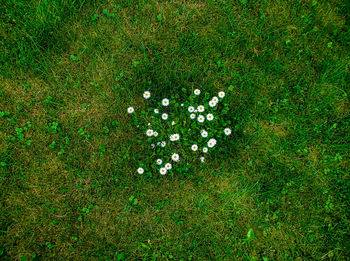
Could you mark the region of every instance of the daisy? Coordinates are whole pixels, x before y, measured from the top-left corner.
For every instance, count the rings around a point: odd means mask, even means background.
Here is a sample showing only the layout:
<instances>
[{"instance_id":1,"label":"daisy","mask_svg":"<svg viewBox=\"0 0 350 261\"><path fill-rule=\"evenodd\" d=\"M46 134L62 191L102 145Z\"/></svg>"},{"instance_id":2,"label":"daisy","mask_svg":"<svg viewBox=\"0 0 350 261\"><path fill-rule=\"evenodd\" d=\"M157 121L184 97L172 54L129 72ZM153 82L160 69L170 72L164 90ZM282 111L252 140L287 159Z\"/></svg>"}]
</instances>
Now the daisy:
<instances>
[{"instance_id":1,"label":"daisy","mask_svg":"<svg viewBox=\"0 0 350 261\"><path fill-rule=\"evenodd\" d=\"M191 119L195 119L196 116L193 112L190 116Z\"/></svg>"},{"instance_id":2,"label":"daisy","mask_svg":"<svg viewBox=\"0 0 350 261\"><path fill-rule=\"evenodd\" d=\"M204 157L200 157L201 162L204 163L205 162L205 158Z\"/></svg>"},{"instance_id":3,"label":"daisy","mask_svg":"<svg viewBox=\"0 0 350 261\"><path fill-rule=\"evenodd\" d=\"M174 134L173 139L174 137L174 141L175 141L179 140L180 136L179 134Z\"/></svg>"},{"instance_id":4,"label":"daisy","mask_svg":"<svg viewBox=\"0 0 350 261\"><path fill-rule=\"evenodd\" d=\"M164 106L168 106L169 104L169 100L166 98L162 100L162 105Z\"/></svg>"},{"instance_id":5,"label":"daisy","mask_svg":"<svg viewBox=\"0 0 350 261\"><path fill-rule=\"evenodd\" d=\"M218 93L219 98L224 98L225 96L225 92L221 91Z\"/></svg>"},{"instance_id":6,"label":"daisy","mask_svg":"<svg viewBox=\"0 0 350 261\"><path fill-rule=\"evenodd\" d=\"M139 174L143 174L144 173L144 169L140 167L140 169L139 167L137 171Z\"/></svg>"},{"instance_id":7,"label":"daisy","mask_svg":"<svg viewBox=\"0 0 350 261\"><path fill-rule=\"evenodd\" d=\"M180 138L179 134L174 134L170 135L170 140L173 141L179 140L179 136Z\"/></svg>"},{"instance_id":8,"label":"daisy","mask_svg":"<svg viewBox=\"0 0 350 261\"><path fill-rule=\"evenodd\" d=\"M198 95L202 92L198 89L195 89L194 92L195 95Z\"/></svg>"},{"instance_id":9,"label":"daisy","mask_svg":"<svg viewBox=\"0 0 350 261\"><path fill-rule=\"evenodd\" d=\"M165 175L167 173L167 169L163 167L164 168L160 168L160 173L161 175Z\"/></svg>"},{"instance_id":10,"label":"daisy","mask_svg":"<svg viewBox=\"0 0 350 261\"><path fill-rule=\"evenodd\" d=\"M213 147L216 145L216 140L214 139L210 139L208 142L208 147L212 148Z\"/></svg>"},{"instance_id":11,"label":"daisy","mask_svg":"<svg viewBox=\"0 0 350 261\"><path fill-rule=\"evenodd\" d=\"M161 147L165 147L166 146L166 142L164 141L161 142Z\"/></svg>"},{"instance_id":12,"label":"daisy","mask_svg":"<svg viewBox=\"0 0 350 261\"><path fill-rule=\"evenodd\" d=\"M143 96L145 99L149 99L151 95L149 91L145 91L143 94Z\"/></svg>"},{"instance_id":13,"label":"daisy","mask_svg":"<svg viewBox=\"0 0 350 261\"><path fill-rule=\"evenodd\" d=\"M171 125L173 125L171 126L175 125L175 121L172 121Z\"/></svg>"},{"instance_id":14,"label":"daisy","mask_svg":"<svg viewBox=\"0 0 350 261\"><path fill-rule=\"evenodd\" d=\"M156 162L157 165L161 165L162 164L162 160L161 159L157 159Z\"/></svg>"},{"instance_id":15,"label":"daisy","mask_svg":"<svg viewBox=\"0 0 350 261\"><path fill-rule=\"evenodd\" d=\"M224 132L226 135L230 135L231 133L231 129L230 128L226 128L225 127Z\"/></svg>"},{"instance_id":16,"label":"daisy","mask_svg":"<svg viewBox=\"0 0 350 261\"><path fill-rule=\"evenodd\" d=\"M153 137L157 137L158 136L158 132L154 131L153 135L155 136Z\"/></svg>"},{"instance_id":17,"label":"daisy","mask_svg":"<svg viewBox=\"0 0 350 261\"><path fill-rule=\"evenodd\" d=\"M150 137L154 135L154 133L152 129L148 129L146 132L146 135Z\"/></svg>"},{"instance_id":18,"label":"daisy","mask_svg":"<svg viewBox=\"0 0 350 261\"><path fill-rule=\"evenodd\" d=\"M154 109L154 113L158 114L159 113L159 109Z\"/></svg>"},{"instance_id":19,"label":"daisy","mask_svg":"<svg viewBox=\"0 0 350 261\"><path fill-rule=\"evenodd\" d=\"M209 103L210 108L211 107L215 107L217 103L215 101L211 100Z\"/></svg>"},{"instance_id":20,"label":"daisy","mask_svg":"<svg viewBox=\"0 0 350 261\"><path fill-rule=\"evenodd\" d=\"M179 155L177 153L173 153L172 156L172 160L176 162L179 161Z\"/></svg>"},{"instance_id":21,"label":"daisy","mask_svg":"<svg viewBox=\"0 0 350 261\"><path fill-rule=\"evenodd\" d=\"M219 100L218 97L215 96L212 98L212 102L213 100L216 104Z\"/></svg>"},{"instance_id":22,"label":"daisy","mask_svg":"<svg viewBox=\"0 0 350 261\"><path fill-rule=\"evenodd\" d=\"M208 148L206 147L204 147L202 151L204 152L202 153L207 153L208 152Z\"/></svg>"},{"instance_id":23,"label":"daisy","mask_svg":"<svg viewBox=\"0 0 350 261\"><path fill-rule=\"evenodd\" d=\"M207 131L203 130L201 132L201 136L204 138L206 138L208 135Z\"/></svg>"},{"instance_id":24,"label":"daisy","mask_svg":"<svg viewBox=\"0 0 350 261\"><path fill-rule=\"evenodd\" d=\"M193 106L189 106L188 109L189 112L194 112L195 108Z\"/></svg>"},{"instance_id":25,"label":"daisy","mask_svg":"<svg viewBox=\"0 0 350 261\"><path fill-rule=\"evenodd\" d=\"M201 123L205 121L205 117L203 115L199 115L197 119L199 120L197 121Z\"/></svg>"},{"instance_id":26,"label":"daisy","mask_svg":"<svg viewBox=\"0 0 350 261\"><path fill-rule=\"evenodd\" d=\"M207 119L208 121L212 121L214 118L213 114L209 113L208 115L207 113Z\"/></svg>"},{"instance_id":27,"label":"daisy","mask_svg":"<svg viewBox=\"0 0 350 261\"><path fill-rule=\"evenodd\" d=\"M192 151L197 151L198 147L196 144L193 144L191 147Z\"/></svg>"},{"instance_id":28,"label":"daisy","mask_svg":"<svg viewBox=\"0 0 350 261\"><path fill-rule=\"evenodd\" d=\"M172 169L172 164L170 163L166 163L165 165L165 169L168 170Z\"/></svg>"},{"instance_id":29,"label":"daisy","mask_svg":"<svg viewBox=\"0 0 350 261\"><path fill-rule=\"evenodd\" d=\"M134 108L133 107L129 107L127 110L128 113L133 113L134 112Z\"/></svg>"},{"instance_id":30,"label":"daisy","mask_svg":"<svg viewBox=\"0 0 350 261\"><path fill-rule=\"evenodd\" d=\"M201 105L197 107L197 109L199 112L203 112L205 109L203 105Z\"/></svg>"},{"instance_id":31,"label":"daisy","mask_svg":"<svg viewBox=\"0 0 350 261\"><path fill-rule=\"evenodd\" d=\"M162 115L162 119L165 120L168 118L168 114L167 113L163 113Z\"/></svg>"}]
</instances>

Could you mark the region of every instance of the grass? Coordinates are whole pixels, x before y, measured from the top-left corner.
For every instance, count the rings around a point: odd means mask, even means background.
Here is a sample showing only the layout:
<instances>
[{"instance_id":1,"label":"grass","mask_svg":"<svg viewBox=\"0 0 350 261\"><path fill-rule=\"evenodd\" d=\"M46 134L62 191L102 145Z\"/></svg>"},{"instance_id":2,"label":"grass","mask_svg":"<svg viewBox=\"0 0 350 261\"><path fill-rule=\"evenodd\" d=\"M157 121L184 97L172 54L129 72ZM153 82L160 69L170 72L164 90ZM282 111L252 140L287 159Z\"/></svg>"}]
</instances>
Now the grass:
<instances>
[{"instance_id":1,"label":"grass","mask_svg":"<svg viewBox=\"0 0 350 261\"><path fill-rule=\"evenodd\" d=\"M84 259L113 260L151 259L200 260L207 259L228 260L346 260L349 256L349 124L349 4L342 1L213 1L163 1L97 1L31 1L7 0L0 8L0 211L0 259L5 260L80 260ZM181 88L217 91L224 90L229 96L233 134L232 143L221 152L208 158L206 168L180 176L136 175L134 158L144 154L132 140L137 133L132 127L126 109L131 103L143 107L142 92L150 89L155 96L182 94Z\"/></svg>"}]
</instances>

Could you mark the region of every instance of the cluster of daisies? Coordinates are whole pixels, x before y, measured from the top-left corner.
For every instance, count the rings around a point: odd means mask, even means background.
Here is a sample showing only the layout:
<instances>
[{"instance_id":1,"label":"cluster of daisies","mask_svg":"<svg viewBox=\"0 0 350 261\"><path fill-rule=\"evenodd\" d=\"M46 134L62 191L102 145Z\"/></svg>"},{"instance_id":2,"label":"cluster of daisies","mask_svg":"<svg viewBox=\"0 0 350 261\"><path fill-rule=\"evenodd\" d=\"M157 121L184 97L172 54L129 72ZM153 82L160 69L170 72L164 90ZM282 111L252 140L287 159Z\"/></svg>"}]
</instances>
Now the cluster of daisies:
<instances>
[{"instance_id":1,"label":"cluster of daisies","mask_svg":"<svg viewBox=\"0 0 350 261\"><path fill-rule=\"evenodd\" d=\"M218 131L213 129L217 125L210 125L220 115L216 109L219 103L225 96L225 92L221 91L218 94L204 103L194 107L195 97L190 97L190 101L186 104L182 103L181 107L186 107L175 113L176 116L182 115L183 119L176 122L172 119L170 127L169 120L170 101L168 98L163 98L159 104L159 108L155 108L151 110L154 115L150 117L160 119L155 125L155 129L163 129L163 133L159 133L151 127L154 125L149 122L144 134L155 143L150 144L153 149L159 147L159 154L163 155L163 159L159 157L153 160L154 166L158 167L160 175L165 175L173 168L173 164L178 164L182 160L186 161L186 159L184 151L204 153L199 158L200 162L204 163L205 159L204 154L208 153L210 149L214 148L217 143L217 137ZM202 141L193 142L193 132L188 134L191 129L198 130ZM227 136L231 134L231 129L227 127L221 130L223 134ZM145 91L143 94L144 99L148 100L151 96L150 91ZM137 170L138 174L143 174L146 170L140 166ZM135 112L134 107L128 107L127 112L131 114ZM201 92L198 88L193 92L195 96L200 96ZM180 124L182 128L176 128L176 130L172 130L172 127ZM159 125L166 123L166 128L160 128ZM156 137L160 136L158 142ZM188 116L189 120L184 119Z\"/></svg>"}]
</instances>

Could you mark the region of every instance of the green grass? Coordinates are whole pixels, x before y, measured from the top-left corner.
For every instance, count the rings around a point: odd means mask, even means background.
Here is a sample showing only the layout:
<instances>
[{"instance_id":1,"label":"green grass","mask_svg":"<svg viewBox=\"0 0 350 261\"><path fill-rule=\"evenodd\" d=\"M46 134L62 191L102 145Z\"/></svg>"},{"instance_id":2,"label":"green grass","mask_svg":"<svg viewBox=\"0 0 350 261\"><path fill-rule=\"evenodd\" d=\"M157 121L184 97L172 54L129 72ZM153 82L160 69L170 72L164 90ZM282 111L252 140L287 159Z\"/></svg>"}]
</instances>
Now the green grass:
<instances>
[{"instance_id":1,"label":"green grass","mask_svg":"<svg viewBox=\"0 0 350 261\"><path fill-rule=\"evenodd\" d=\"M5 260L123 260L146 259L203 260L207 259L224 260L346 260L349 256L349 92L349 4L345 1L214 1L160 1L146 0L85 1L81 0L31 1L7 0L0 8L0 259ZM183 175L151 176L135 174L135 159L144 153L133 141L136 133L125 110L131 103L143 107L142 92L150 89L155 97L178 94L183 98L181 88L226 92L230 103L233 138L224 150L207 158L206 168Z\"/></svg>"}]
</instances>

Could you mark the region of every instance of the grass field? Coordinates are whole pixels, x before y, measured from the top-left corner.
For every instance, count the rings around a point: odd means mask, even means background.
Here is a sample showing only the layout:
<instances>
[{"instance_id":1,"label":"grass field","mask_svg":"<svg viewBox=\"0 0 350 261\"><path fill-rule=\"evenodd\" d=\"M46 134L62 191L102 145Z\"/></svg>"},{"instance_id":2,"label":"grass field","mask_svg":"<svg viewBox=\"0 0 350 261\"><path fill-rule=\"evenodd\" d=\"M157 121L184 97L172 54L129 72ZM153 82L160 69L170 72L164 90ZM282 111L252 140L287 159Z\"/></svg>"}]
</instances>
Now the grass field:
<instances>
[{"instance_id":1,"label":"grass field","mask_svg":"<svg viewBox=\"0 0 350 261\"><path fill-rule=\"evenodd\" d=\"M348 260L350 254L349 199L349 119L350 2L339 0L288 1L276 0L178 0L170 1L136 0L1 0L0 13L0 260L210 260ZM183 88L190 92L197 88L213 92L225 91L228 98L233 132L224 150L208 157L204 168L193 168L185 175L136 174L135 159L147 153L133 141L138 132L131 124L126 109L131 103L145 108L141 93L149 89L155 97L180 94Z\"/></svg>"}]
</instances>

